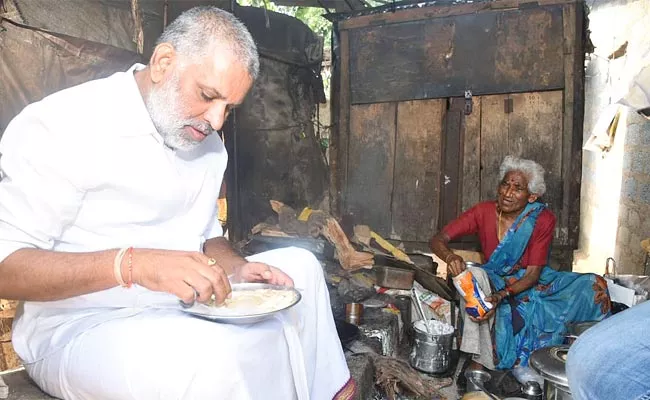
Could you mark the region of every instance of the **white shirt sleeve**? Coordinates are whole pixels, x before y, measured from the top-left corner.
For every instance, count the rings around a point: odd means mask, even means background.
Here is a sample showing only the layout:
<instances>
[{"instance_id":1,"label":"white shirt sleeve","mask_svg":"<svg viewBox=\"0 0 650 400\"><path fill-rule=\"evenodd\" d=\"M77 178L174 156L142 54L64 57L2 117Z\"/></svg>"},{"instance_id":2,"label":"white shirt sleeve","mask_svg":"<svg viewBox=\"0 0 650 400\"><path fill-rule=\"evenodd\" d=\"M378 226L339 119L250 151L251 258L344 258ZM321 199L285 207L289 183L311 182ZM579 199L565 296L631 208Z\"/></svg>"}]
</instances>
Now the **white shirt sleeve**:
<instances>
[{"instance_id":1,"label":"white shirt sleeve","mask_svg":"<svg viewBox=\"0 0 650 400\"><path fill-rule=\"evenodd\" d=\"M0 184L0 261L17 250L23 248L32 248L51 249L67 225L73 222L79 210L84 193L78 186L85 167L78 156L80 144L74 142L68 135L57 133L56 129L52 129L28 107L9 124L0 142L0 169L2 173Z\"/></svg>"},{"instance_id":2,"label":"white shirt sleeve","mask_svg":"<svg viewBox=\"0 0 650 400\"><path fill-rule=\"evenodd\" d=\"M223 236L223 229L218 219L218 215L219 207L215 199L215 206L214 213L210 221L204 234L204 239L207 240L212 238L219 237Z\"/></svg>"}]
</instances>

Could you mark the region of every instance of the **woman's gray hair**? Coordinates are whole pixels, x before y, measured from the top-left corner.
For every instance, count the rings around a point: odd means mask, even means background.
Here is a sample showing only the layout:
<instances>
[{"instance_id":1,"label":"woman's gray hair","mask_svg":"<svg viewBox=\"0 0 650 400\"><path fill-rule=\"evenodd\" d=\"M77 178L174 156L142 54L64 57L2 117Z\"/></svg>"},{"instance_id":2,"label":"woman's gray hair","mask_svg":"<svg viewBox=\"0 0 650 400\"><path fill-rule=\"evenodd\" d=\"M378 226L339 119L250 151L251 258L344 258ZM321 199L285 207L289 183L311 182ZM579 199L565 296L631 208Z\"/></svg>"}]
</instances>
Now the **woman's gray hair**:
<instances>
[{"instance_id":1,"label":"woman's gray hair","mask_svg":"<svg viewBox=\"0 0 650 400\"><path fill-rule=\"evenodd\" d=\"M217 43L224 44L235 53L236 57L247 67L249 74L254 81L257 77L259 70L259 61L256 45L250 33L242 22L236 18L233 14L213 6L198 6L184 12L168 25L155 44L168 43L174 46L176 52L193 60L207 56L213 44Z\"/></svg>"},{"instance_id":2,"label":"woman's gray hair","mask_svg":"<svg viewBox=\"0 0 650 400\"><path fill-rule=\"evenodd\" d=\"M545 170L541 165L531 160L519 158L510 155L505 157L500 167L500 178L503 180L508 172L513 171L520 171L528 178L528 189L531 194L536 194L540 197L544 195L546 188L544 177Z\"/></svg>"}]
</instances>

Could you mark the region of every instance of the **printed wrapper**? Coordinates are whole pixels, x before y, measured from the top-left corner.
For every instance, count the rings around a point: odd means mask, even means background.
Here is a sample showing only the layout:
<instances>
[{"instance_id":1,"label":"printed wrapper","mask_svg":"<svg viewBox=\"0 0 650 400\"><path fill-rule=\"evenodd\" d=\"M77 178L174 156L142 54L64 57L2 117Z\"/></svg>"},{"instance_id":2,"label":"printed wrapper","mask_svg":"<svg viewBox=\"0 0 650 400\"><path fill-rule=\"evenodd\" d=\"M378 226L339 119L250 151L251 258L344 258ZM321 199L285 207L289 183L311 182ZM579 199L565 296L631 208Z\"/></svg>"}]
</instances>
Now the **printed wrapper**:
<instances>
[{"instance_id":1,"label":"printed wrapper","mask_svg":"<svg viewBox=\"0 0 650 400\"><path fill-rule=\"evenodd\" d=\"M471 316L475 318L480 318L482 317L493 308L493 305L485 300L485 295L479 286L476 280L473 276L471 272L467 270L452 278L454 285L459 293L464 299L466 303L466 312Z\"/></svg>"}]
</instances>

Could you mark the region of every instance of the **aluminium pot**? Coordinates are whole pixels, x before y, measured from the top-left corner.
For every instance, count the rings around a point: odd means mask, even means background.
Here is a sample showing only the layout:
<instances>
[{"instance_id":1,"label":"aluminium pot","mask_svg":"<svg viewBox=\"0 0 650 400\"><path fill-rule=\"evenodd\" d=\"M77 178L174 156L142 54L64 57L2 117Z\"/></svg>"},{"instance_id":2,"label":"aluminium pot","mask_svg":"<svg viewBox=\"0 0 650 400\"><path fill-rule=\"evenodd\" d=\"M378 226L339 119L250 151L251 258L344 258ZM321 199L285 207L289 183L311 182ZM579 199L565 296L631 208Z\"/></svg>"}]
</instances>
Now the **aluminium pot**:
<instances>
[{"instance_id":1,"label":"aluminium pot","mask_svg":"<svg viewBox=\"0 0 650 400\"><path fill-rule=\"evenodd\" d=\"M533 352L530 357L529 362L530 368L538 374L544 379L544 399L549 400L573 400L570 390L566 373L566 356L569 350L569 346L562 345L560 346L552 346L539 349Z\"/></svg>"}]
</instances>

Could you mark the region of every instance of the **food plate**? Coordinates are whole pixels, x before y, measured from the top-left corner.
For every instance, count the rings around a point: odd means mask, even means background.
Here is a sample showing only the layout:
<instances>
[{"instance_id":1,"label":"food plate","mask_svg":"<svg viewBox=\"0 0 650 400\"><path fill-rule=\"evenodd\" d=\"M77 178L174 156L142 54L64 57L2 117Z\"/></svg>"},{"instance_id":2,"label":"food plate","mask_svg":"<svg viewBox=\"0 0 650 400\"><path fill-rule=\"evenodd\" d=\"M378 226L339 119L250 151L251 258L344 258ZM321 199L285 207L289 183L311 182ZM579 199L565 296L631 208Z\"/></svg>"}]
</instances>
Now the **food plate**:
<instances>
[{"instance_id":1,"label":"food plate","mask_svg":"<svg viewBox=\"0 0 650 400\"><path fill-rule=\"evenodd\" d=\"M198 317L218 322L233 324L250 324L259 322L267 319L279 312L291 308L300 301L302 296L299 291L292 287L274 285L262 283L242 283L231 285L233 292L231 302L249 295L248 293L240 293L247 291L257 291L257 293L271 293L270 290L278 290L283 291L283 296L277 300L276 308L269 310L260 307L248 305L241 307L230 308L226 307L220 307L197 303L188 308L182 309L182 311ZM256 312L256 308L261 309Z\"/></svg>"}]
</instances>

